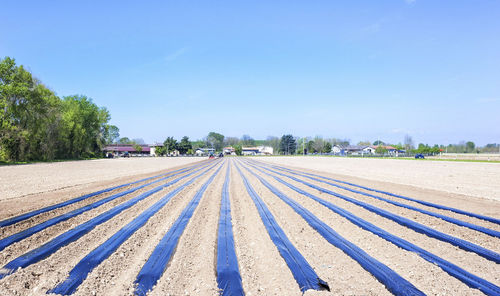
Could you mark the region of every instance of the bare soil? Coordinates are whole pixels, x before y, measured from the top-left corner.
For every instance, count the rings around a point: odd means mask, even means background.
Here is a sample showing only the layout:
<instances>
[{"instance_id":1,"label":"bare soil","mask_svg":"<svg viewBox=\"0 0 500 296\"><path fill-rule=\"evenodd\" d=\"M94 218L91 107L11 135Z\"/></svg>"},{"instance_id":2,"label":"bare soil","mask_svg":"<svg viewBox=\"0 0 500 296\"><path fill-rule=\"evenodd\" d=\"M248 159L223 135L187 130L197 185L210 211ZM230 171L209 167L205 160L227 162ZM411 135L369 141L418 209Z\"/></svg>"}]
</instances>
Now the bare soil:
<instances>
[{"instance_id":1,"label":"bare soil","mask_svg":"<svg viewBox=\"0 0 500 296\"><path fill-rule=\"evenodd\" d=\"M331 292L307 290L306 295L391 295L386 287L356 261L327 241L290 207L260 182L247 168L296 201L340 235L380 262L388 266L427 295L483 295L479 290L472 289L437 266L355 225L308 197L294 191L268 175L254 169L239 158L228 158L207 171L203 170L150 196L97 227L76 241L63 247L48 257L0 280L0 295L43 295L67 277L69 272L80 260L157 201L192 177L201 176L175 196L105 260L95 268L78 288L75 295L134 295L134 279L157 245L196 193L219 166L224 166L207 189L181 237L169 264L150 295L218 295L216 274L217 231L222 188L227 166L231 167L229 188L235 247L245 295L302 295L293 275L266 231L253 200L247 192L236 166L240 167L250 184L265 203L288 238L321 278L329 284ZM482 196L486 180L494 182L500 171L495 167L476 167L477 163L444 164L430 161L372 160L300 157L243 158L257 165L256 160L282 165L291 168L458 208L500 219L500 201L491 198L500 188L499 184L488 184L489 196ZM0 167L0 177L8 173L10 182L17 182L17 193L11 193L8 186L4 186L0 194L9 198L0 199L0 220L88 193L197 164L191 162L201 158L177 158L105 160L103 166L86 161L51 164ZM497 264L475 254L416 232L353 204L309 187L285 177L279 177L303 190L322 198L383 229L451 262L500 287L500 270ZM500 252L500 239L423 214L300 176L294 176L300 179L364 202L496 252ZM147 187L48 228L0 251L0 268L13 259L44 244L57 236L168 180ZM123 191L140 183L99 195L0 229L0 239L57 216ZM500 226L493 223L342 184L347 187L500 231ZM453 189L463 178L468 179L471 185ZM440 175L444 171L453 176L444 178L451 184L443 184ZM44 176L38 176L43 170L49 184L44 184ZM427 176L425 181L413 180L420 176ZM369 176L368 172L378 172L377 177ZM130 165L130 171L121 172ZM0 184L9 183L1 179Z\"/></svg>"}]
</instances>

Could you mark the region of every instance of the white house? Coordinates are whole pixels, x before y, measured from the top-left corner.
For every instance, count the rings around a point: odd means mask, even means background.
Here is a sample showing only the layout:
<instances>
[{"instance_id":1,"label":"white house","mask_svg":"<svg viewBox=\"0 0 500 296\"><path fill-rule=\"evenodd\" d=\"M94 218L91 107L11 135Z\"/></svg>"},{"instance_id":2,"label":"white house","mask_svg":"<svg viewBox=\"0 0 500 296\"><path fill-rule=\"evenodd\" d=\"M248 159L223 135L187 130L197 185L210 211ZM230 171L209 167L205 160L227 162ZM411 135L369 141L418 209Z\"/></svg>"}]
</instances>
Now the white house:
<instances>
[{"instance_id":1,"label":"white house","mask_svg":"<svg viewBox=\"0 0 500 296\"><path fill-rule=\"evenodd\" d=\"M198 156L207 156L215 153L215 149L213 148L199 148L195 151L195 155Z\"/></svg>"},{"instance_id":2,"label":"white house","mask_svg":"<svg viewBox=\"0 0 500 296\"><path fill-rule=\"evenodd\" d=\"M273 153L273 148L269 146L260 146L256 147L243 147L242 150L242 155L272 155Z\"/></svg>"},{"instance_id":3,"label":"white house","mask_svg":"<svg viewBox=\"0 0 500 296\"><path fill-rule=\"evenodd\" d=\"M376 148L375 146L368 146L364 148L362 149L364 150L362 150L364 154L375 154Z\"/></svg>"}]
</instances>

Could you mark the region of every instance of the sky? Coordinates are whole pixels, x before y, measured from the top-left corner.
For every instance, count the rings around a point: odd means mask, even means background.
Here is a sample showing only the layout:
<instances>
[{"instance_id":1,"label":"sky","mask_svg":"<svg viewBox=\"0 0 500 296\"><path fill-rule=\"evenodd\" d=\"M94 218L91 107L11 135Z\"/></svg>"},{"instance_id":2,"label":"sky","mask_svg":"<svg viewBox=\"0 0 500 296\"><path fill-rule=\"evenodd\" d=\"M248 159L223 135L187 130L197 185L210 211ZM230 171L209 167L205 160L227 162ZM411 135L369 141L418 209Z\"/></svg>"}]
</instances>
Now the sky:
<instances>
[{"instance_id":1,"label":"sky","mask_svg":"<svg viewBox=\"0 0 500 296\"><path fill-rule=\"evenodd\" d=\"M350 139L352 144L364 140L399 143L408 133L416 143L445 144L471 140L477 144L500 143L500 0L457 0L275 1L44 1L0 0L0 57L11 56L60 96L80 94L90 97L97 105L106 107L112 115L111 124L119 126L121 136L144 139L148 143L161 142L168 136L201 139L211 131L238 137L246 134L258 140L290 133L297 137L316 136Z\"/></svg>"}]
</instances>

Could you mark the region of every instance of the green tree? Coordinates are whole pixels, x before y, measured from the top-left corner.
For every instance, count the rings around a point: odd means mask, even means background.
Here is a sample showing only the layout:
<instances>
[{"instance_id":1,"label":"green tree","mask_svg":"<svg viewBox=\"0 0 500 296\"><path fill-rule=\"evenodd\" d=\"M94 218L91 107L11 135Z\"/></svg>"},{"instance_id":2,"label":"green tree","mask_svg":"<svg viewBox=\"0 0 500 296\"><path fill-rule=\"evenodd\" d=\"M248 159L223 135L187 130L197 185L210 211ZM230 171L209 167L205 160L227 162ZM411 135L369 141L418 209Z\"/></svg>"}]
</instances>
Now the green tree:
<instances>
[{"instance_id":1,"label":"green tree","mask_svg":"<svg viewBox=\"0 0 500 296\"><path fill-rule=\"evenodd\" d=\"M158 156L164 156L166 153L166 148L162 146L159 146L155 147L155 154Z\"/></svg>"},{"instance_id":2,"label":"green tree","mask_svg":"<svg viewBox=\"0 0 500 296\"><path fill-rule=\"evenodd\" d=\"M242 146L239 144L233 146L235 150L235 154L239 156L243 155L242 154Z\"/></svg>"},{"instance_id":3,"label":"green tree","mask_svg":"<svg viewBox=\"0 0 500 296\"><path fill-rule=\"evenodd\" d=\"M119 139L118 142L120 144L132 144L133 142L127 137L123 137Z\"/></svg>"},{"instance_id":4,"label":"green tree","mask_svg":"<svg viewBox=\"0 0 500 296\"><path fill-rule=\"evenodd\" d=\"M475 149L475 145L474 142L470 141L469 141L465 143L466 152L469 153L473 153Z\"/></svg>"},{"instance_id":5,"label":"green tree","mask_svg":"<svg viewBox=\"0 0 500 296\"><path fill-rule=\"evenodd\" d=\"M181 139L180 143L177 146L177 148L180 154L185 154L190 150L192 149L192 145L190 141L189 142L189 137L185 136Z\"/></svg>"},{"instance_id":6,"label":"green tree","mask_svg":"<svg viewBox=\"0 0 500 296\"><path fill-rule=\"evenodd\" d=\"M64 97L62 103L62 133L65 140L65 147L69 157L86 157L93 156L101 150L105 141L102 137L102 127L107 123L110 118L109 112L104 108L100 108L93 103L91 99L80 95L69 96Z\"/></svg>"},{"instance_id":7,"label":"green tree","mask_svg":"<svg viewBox=\"0 0 500 296\"><path fill-rule=\"evenodd\" d=\"M280 142L280 152L283 154L294 154L296 150L296 142L293 136L289 134L287 135L283 135Z\"/></svg>"},{"instance_id":8,"label":"green tree","mask_svg":"<svg viewBox=\"0 0 500 296\"><path fill-rule=\"evenodd\" d=\"M114 129L108 125L110 114L105 108L100 108L93 103L91 99L84 96L72 96L61 99L45 86L22 66L16 66L14 59L7 57L0 61L0 108L4 112L0 112L0 160L14 161L33 160L48 160L56 158L85 157L97 155L106 144Z\"/></svg>"},{"instance_id":9,"label":"green tree","mask_svg":"<svg viewBox=\"0 0 500 296\"><path fill-rule=\"evenodd\" d=\"M166 150L166 154L169 155L172 151L177 150L178 150L178 144L176 140L172 137L167 137L167 138L164 142L164 146Z\"/></svg>"},{"instance_id":10,"label":"green tree","mask_svg":"<svg viewBox=\"0 0 500 296\"><path fill-rule=\"evenodd\" d=\"M241 139L241 141L242 145L247 146L255 146L255 140L251 137L248 135L243 135Z\"/></svg>"},{"instance_id":11,"label":"green tree","mask_svg":"<svg viewBox=\"0 0 500 296\"><path fill-rule=\"evenodd\" d=\"M206 138L207 146L211 148L213 147L216 151L221 151L223 147L224 141L224 135L214 132L210 132Z\"/></svg>"},{"instance_id":12,"label":"green tree","mask_svg":"<svg viewBox=\"0 0 500 296\"><path fill-rule=\"evenodd\" d=\"M133 147L136 151L140 153L141 151L142 153L142 146L139 144L135 143L133 146Z\"/></svg>"},{"instance_id":13,"label":"green tree","mask_svg":"<svg viewBox=\"0 0 500 296\"><path fill-rule=\"evenodd\" d=\"M375 140L377 141L373 142L373 146L377 146L384 145L386 144L384 142L380 140Z\"/></svg>"},{"instance_id":14,"label":"green tree","mask_svg":"<svg viewBox=\"0 0 500 296\"><path fill-rule=\"evenodd\" d=\"M14 59L7 57L0 61L0 109L4 112L0 112L0 159L18 161L23 160L46 159L52 159L57 155L60 116L59 107L59 98L21 66L16 66Z\"/></svg>"},{"instance_id":15,"label":"green tree","mask_svg":"<svg viewBox=\"0 0 500 296\"><path fill-rule=\"evenodd\" d=\"M316 152L314 148L314 142L315 141L311 140L307 142L306 145L306 149L308 154L311 153L312 153Z\"/></svg>"},{"instance_id":16,"label":"green tree","mask_svg":"<svg viewBox=\"0 0 500 296\"><path fill-rule=\"evenodd\" d=\"M103 133L103 137L105 141L105 144L108 145L114 143L118 140L120 136L118 127L113 125L107 125L107 123L104 127Z\"/></svg>"},{"instance_id":17,"label":"green tree","mask_svg":"<svg viewBox=\"0 0 500 296\"><path fill-rule=\"evenodd\" d=\"M375 151L378 154L383 155L388 152L387 151L387 150L384 146L380 145L378 146L377 147Z\"/></svg>"},{"instance_id":18,"label":"green tree","mask_svg":"<svg viewBox=\"0 0 500 296\"><path fill-rule=\"evenodd\" d=\"M324 153L330 153L332 150L332 146L329 142L325 142L323 150Z\"/></svg>"}]
</instances>

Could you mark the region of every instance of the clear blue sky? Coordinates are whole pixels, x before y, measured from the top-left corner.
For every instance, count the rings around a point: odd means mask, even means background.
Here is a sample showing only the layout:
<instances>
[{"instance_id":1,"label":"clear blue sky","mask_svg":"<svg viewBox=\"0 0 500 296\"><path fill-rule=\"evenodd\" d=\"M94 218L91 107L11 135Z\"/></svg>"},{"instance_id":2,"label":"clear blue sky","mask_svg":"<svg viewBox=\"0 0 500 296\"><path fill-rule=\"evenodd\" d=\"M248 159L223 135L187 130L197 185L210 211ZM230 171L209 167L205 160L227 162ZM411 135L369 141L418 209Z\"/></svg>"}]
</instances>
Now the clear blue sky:
<instances>
[{"instance_id":1,"label":"clear blue sky","mask_svg":"<svg viewBox=\"0 0 500 296\"><path fill-rule=\"evenodd\" d=\"M211 131L239 137L246 134L258 139L290 133L296 136L315 136L348 138L353 142L380 139L394 143L401 142L408 132L417 143L456 143L461 140L471 140L481 145L500 141L500 1L471 0L316 1L21 1L2 0L0 7L0 56L10 56L28 67L34 74L59 95L85 94L110 110L113 124L119 126L122 137L143 138L146 142L163 141L166 136L201 138Z\"/></svg>"}]
</instances>

